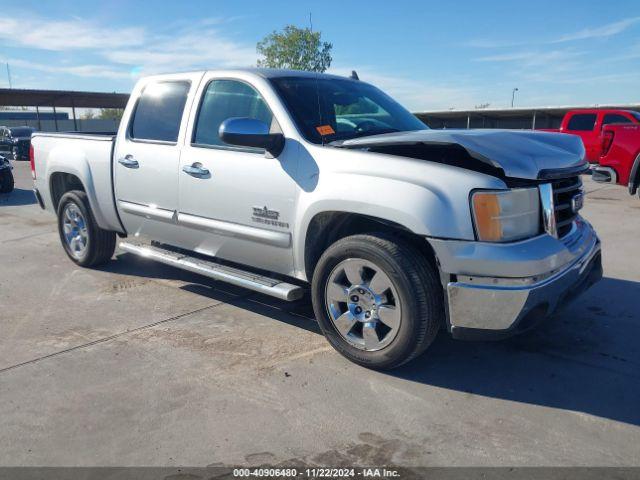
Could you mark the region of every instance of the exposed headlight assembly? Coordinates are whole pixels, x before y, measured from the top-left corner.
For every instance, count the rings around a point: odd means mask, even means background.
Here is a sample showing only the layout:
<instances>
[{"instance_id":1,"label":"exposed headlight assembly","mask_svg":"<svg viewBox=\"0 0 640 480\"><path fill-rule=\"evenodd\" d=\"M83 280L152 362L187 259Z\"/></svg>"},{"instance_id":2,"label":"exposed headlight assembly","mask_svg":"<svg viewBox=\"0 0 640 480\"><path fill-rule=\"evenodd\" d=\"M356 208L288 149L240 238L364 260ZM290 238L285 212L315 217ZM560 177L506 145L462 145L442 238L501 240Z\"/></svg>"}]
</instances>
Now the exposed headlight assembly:
<instances>
[{"instance_id":1,"label":"exposed headlight assembly","mask_svg":"<svg viewBox=\"0 0 640 480\"><path fill-rule=\"evenodd\" d=\"M541 233L540 204L538 188L519 188L510 190L490 191L475 191L471 197L471 208L476 232L478 240L489 242L507 242L531 237Z\"/></svg>"}]
</instances>

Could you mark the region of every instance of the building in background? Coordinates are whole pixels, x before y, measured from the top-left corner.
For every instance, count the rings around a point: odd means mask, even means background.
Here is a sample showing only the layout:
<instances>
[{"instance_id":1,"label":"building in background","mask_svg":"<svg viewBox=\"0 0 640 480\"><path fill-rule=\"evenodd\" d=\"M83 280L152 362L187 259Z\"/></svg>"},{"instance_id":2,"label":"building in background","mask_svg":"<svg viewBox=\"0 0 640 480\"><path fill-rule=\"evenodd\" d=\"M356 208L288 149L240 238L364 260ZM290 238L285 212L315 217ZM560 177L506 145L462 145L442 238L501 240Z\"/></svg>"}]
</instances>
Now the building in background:
<instances>
[{"instance_id":1,"label":"building in background","mask_svg":"<svg viewBox=\"0 0 640 480\"><path fill-rule=\"evenodd\" d=\"M11 126L31 126L41 131L67 131L110 132L118 130L119 118L100 118L94 115L78 116L76 109L117 110L123 111L130 95L121 93L40 90L0 89L0 125ZM558 128L565 113L570 110L582 108L613 108L640 111L640 102L621 105L555 106L544 107L431 111L413 112L431 128L437 129L450 128L463 128L539 129ZM70 110L71 114L58 111L62 108ZM15 109L17 106L28 110ZM3 106L11 108L2 110Z\"/></svg>"},{"instance_id":2,"label":"building in background","mask_svg":"<svg viewBox=\"0 0 640 480\"><path fill-rule=\"evenodd\" d=\"M512 129L536 129L559 128L563 116L570 110L585 108L609 108L640 111L640 102L621 105L556 106L525 108L484 109L462 110L430 111L417 112L413 113L430 127L435 129L452 128L489 128Z\"/></svg>"},{"instance_id":3,"label":"building in background","mask_svg":"<svg viewBox=\"0 0 640 480\"><path fill-rule=\"evenodd\" d=\"M0 121L4 126L7 120L19 122L21 124L26 124L23 122L33 121L37 121L38 117L37 113L35 111L21 110L0 110ZM65 112L56 112L55 114L52 112L39 112L40 120L69 120L69 115Z\"/></svg>"}]
</instances>

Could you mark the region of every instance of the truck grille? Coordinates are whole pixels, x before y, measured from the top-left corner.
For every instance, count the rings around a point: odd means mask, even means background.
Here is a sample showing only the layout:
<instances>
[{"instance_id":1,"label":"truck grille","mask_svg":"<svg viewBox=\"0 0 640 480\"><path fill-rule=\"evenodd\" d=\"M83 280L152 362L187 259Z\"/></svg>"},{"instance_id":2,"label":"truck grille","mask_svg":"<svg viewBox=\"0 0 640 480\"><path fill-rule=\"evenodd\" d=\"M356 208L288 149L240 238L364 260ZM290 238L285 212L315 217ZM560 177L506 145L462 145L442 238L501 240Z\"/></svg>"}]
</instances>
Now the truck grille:
<instances>
[{"instance_id":1,"label":"truck grille","mask_svg":"<svg viewBox=\"0 0 640 480\"><path fill-rule=\"evenodd\" d=\"M578 214L573 209L572 200L577 194L582 193L582 181L580 176L561 179L554 181L552 184L557 232L559 237L563 237L571 231L572 224Z\"/></svg>"}]
</instances>

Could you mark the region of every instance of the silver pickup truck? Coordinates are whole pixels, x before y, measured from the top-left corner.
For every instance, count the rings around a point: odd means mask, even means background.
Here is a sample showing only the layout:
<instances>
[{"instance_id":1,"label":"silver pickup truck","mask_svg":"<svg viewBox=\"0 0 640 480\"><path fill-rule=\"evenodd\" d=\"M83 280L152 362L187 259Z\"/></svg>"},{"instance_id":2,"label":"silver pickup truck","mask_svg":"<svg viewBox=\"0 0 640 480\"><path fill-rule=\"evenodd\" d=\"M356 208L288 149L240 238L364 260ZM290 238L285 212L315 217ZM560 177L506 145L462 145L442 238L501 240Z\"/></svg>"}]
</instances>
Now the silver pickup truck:
<instances>
[{"instance_id":1,"label":"silver pickup truck","mask_svg":"<svg viewBox=\"0 0 640 480\"><path fill-rule=\"evenodd\" d=\"M482 130L431 130L382 91L358 79L293 71L251 69L196 72L148 77L137 82L116 135L34 134L31 160L37 199L42 207L57 214L61 244L72 261L87 268L109 261L117 244L121 250L286 300L298 300L309 289L315 315L329 343L350 360L371 368L389 369L411 360L427 348L441 328L458 338L499 337L526 330L602 277L600 242L591 225L578 214L584 200L580 175L588 168L579 137L541 132Z\"/></svg>"}]
</instances>

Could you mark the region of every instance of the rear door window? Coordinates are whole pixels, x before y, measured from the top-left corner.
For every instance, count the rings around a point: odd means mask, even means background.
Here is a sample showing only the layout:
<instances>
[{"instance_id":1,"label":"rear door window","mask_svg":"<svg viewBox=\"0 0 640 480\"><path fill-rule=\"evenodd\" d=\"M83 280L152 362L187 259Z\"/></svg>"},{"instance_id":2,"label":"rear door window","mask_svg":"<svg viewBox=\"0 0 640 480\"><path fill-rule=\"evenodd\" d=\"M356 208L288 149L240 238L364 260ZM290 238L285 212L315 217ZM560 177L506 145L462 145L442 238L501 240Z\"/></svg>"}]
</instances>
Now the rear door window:
<instances>
[{"instance_id":1,"label":"rear door window","mask_svg":"<svg viewBox=\"0 0 640 480\"><path fill-rule=\"evenodd\" d=\"M612 124L628 123L632 123L631 119L625 116L618 114L606 114L604 117L603 121L603 125Z\"/></svg>"},{"instance_id":2,"label":"rear door window","mask_svg":"<svg viewBox=\"0 0 640 480\"><path fill-rule=\"evenodd\" d=\"M132 139L173 143L177 142L178 134L189 89L191 83L184 81L177 81L173 82L160 82L147 85L144 89L139 99L131 121L129 134Z\"/></svg>"},{"instance_id":3,"label":"rear door window","mask_svg":"<svg viewBox=\"0 0 640 480\"><path fill-rule=\"evenodd\" d=\"M574 114L570 119L568 125L568 130L573 131L592 131L594 128L596 120L596 114Z\"/></svg>"}]
</instances>

